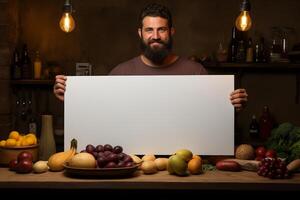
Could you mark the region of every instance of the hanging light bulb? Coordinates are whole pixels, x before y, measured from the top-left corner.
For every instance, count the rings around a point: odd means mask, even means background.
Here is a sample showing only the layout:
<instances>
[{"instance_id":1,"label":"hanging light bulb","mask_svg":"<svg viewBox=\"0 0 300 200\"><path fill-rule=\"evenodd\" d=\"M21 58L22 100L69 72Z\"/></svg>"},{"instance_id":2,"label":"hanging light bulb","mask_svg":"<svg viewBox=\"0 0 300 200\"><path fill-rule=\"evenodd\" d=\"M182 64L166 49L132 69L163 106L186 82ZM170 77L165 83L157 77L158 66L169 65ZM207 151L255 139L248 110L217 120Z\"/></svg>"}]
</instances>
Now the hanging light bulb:
<instances>
[{"instance_id":1,"label":"hanging light bulb","mask_svg":"<svg viewBox=\"0 0 300 200\"><path fill-rule=\"evenodd\" d=\"M251 6L249 0L243 0L242 4L241 5L240 11L241 11L240 15L238 16L235 22L236 28L240 31L247 31L251 28L252 24L252 21L249 13L251 9Z\"/></svg>"},{"instance_id":2,"label":"hanging light bulb","mask_svg":"<svg viewBox=\"0 0 300 200\"><path fill-rule=\"evenodd\" d=\"M60 27L64 32L68 33L74 30L75 26L75 22L72 16L72 6L70 2L70 0L66 0L64 5L63 8L63 12L64 12L62 17L59 23Z\"/></svg>"}]
</instances>

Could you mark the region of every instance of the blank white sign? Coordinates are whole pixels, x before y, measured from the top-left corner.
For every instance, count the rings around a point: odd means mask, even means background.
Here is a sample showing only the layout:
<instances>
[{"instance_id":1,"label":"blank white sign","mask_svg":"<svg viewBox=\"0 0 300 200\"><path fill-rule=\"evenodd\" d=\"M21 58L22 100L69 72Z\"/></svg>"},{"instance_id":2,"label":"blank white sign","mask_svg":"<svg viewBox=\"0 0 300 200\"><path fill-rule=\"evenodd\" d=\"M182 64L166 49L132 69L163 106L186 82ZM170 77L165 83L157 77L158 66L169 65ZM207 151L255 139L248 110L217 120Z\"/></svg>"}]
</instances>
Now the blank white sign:
<instances>
[{"instance_id":1,"label":"blank white sign","mask_svg":"<svg viewBox=\"0 0 300 200\"><path fill-rule=\"evenodd\" d=\"M187 76L91 76L67 77L67 86L65 96L65 139L65 149L69 149L71 139L76 138L78 142L78 151L83 150L87 144L97 145L102 144L121 145L125 153L134 154L147 154L168 155L173 154L176 150L184 148L190 149L193 153L203 155L234 155L234 109L229 100L229 95L234 89L234 75L189 75Z\"/></svg>"}]
</instances>

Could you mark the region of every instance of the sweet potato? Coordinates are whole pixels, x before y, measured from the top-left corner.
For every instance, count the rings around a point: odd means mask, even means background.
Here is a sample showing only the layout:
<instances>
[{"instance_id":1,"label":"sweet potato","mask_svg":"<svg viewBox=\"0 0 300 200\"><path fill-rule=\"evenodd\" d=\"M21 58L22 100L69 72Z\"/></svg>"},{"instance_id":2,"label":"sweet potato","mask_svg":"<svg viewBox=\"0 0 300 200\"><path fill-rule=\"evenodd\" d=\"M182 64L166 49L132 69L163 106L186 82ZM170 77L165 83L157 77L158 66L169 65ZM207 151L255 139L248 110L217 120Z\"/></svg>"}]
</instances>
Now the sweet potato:
<instances>
[{"instance_id":1,"label":"sweet potato","mask_svg":"<svg viewBox=\"0 0 300 200\"><path fill-rule=\"evenodd\" d=\"M219 170L228 171L240 171L241 169L240 163L239 165L238 163L234 161L230 161L220 160L222 161L218 161L216 164L216 168Z\"/></svg>"}]
</instances>

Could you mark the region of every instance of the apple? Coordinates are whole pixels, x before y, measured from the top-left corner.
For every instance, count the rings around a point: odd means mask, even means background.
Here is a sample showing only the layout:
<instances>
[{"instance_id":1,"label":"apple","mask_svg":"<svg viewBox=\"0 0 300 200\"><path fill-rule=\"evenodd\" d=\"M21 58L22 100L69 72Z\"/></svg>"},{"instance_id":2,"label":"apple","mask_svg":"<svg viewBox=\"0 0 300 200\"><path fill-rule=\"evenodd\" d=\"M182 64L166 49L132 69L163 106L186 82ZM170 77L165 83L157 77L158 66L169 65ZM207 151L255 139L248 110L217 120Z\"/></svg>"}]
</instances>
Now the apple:
<instances>
[{"instance_id":1,"label":"apple","mask_svg":"<svg viewBox=\"0 0 300 200\"><path fill-rule=\"evenodd\" d=\"M265 155L265 157L274 158L278 157L277 156L277 154L275 150L271 149L269 151L268 149Z\"/></svg>"},{"instance_id":2,"label":"apple","mask_svg":"<svg viewBox=\"0 0 300 200\"><path fill-rule=\"evenodd\" d=\"M22 161L18 162L16 170L17 173L30 173L32 171L33 167L33 162L29 160L25 159L26 160L20 160Z\"/></svg>"},{"instance_id":3,"label":"apple","mask_svg":"<svg viewBox=\"0 0 300 200\"><path fill-rule=\"evenodd\" d=\"M262 146L258 146L260 147L257 147L255 151L256 157L260 157L264 158L267 151L268 150L264 147Z\"/></svg>"},{"instance_id":4,"label":"apple","mask_svg":"<svg viewBox=\"0 0 300 200\"><path fill-rule=\"evenodd\" d=\"M10 161L8 167L9 165L9 170L14 171L18 170L17 169L18 161L15 159L14 159Z\"/></svg>"},{"instance_id":5,"label":"apple","mask_svg":"<svg viewBox=\"0 0 300 200\"><path fill-rule=\"evenodd\" d=\"M21 160L26 160L33 161L33 156L30 152L26 151L23 151L19 153L17 157L18 162L23 161Z\"/></svg>"}]
</instances>

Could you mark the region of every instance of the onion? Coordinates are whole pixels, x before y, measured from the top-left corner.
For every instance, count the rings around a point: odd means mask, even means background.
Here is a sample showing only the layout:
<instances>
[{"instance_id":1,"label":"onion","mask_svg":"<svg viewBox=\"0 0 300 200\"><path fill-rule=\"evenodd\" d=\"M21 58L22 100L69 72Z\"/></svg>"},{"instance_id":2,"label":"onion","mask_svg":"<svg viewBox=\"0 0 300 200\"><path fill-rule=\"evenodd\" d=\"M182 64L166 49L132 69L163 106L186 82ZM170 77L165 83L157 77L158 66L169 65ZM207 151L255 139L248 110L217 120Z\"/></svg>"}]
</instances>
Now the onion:
<instances>
[{"instance_id":1,"label":"onion","mask_svg":"<svg viewBox=\"0 0 300 200\"><path fill-rule=\"evenodd\" d=\"M88 153L82 152L84 153L79 153L73 156L69 163L69 166L73 167L84 168L95 168L96 166L96 161L93 155L92 155Z\"/></svg>"}]
</instances>

